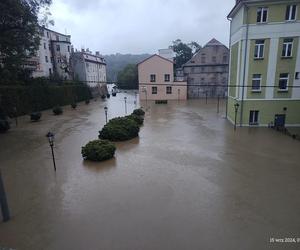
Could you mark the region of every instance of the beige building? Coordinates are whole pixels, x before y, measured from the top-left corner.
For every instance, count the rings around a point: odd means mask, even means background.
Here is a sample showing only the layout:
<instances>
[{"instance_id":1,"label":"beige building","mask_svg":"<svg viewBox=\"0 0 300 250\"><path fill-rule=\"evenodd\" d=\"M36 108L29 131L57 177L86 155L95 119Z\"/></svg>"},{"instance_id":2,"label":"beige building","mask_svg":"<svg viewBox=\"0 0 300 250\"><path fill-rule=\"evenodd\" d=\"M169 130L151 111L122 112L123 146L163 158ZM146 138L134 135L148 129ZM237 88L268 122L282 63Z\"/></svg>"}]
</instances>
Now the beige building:
<instances>
[{"instance_id":1,"label":"beige building","mask_svg":"<svg viewBox=\"0 0 300 250\"><path fill-rule=\"evenodd\" d=\"M139 93L140 100L187 100L187 82L182 79L175 79L173 69L173 62L165 58L155 54L144 60L138 64Z\"/></svg>"}]
</instances>

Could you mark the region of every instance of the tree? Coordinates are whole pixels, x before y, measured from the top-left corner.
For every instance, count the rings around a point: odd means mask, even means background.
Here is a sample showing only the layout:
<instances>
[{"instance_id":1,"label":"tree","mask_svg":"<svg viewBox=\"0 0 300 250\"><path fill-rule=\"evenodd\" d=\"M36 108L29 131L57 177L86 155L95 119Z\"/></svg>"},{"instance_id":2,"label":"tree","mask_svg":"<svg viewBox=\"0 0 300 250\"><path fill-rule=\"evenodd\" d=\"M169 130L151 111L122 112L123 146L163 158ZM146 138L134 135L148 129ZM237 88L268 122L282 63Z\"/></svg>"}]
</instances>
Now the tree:
<instances>
[{"instance_id":1,"label":"tree","mask_svg":"<svg viewBox=\"0 0 300 250\"><path fill-rule=\"evenodd\" d=\"M117 80L118 78L117 84L119 88L124 89L137 89L138 87L138 77L137 66L134 64L128 64L123 70L118 73Z\"/></svg>"},{"instance_id":2,"label":"tree","mask_svg":"<svg viewBox=\"0 0 300 250\"><path fill-rule=\"evenodd\" d=\"M172 42L173 44L170 46L176 54L175 59L176 68L180 68L182 65L192 58L193 54L197 52L201 47L198 43L193 41L188 44L183 43L180 39L178 39Z\"/></svg>"},{"instance_id":3,"label":"tree","mask_svg":"<svg viewBox=\"0 0 300 250\"><path fill-rule=\"evenodd\" d=\"M6 77L10 80L16 79L25 72L23 66L27 58L33 56L38 48L40 41L40 29L38 21L38 16L40 8L51 4L52 0L1 0L0 5L1 12L0 13L0 53L1 57L0 72L0 78Z\"/></svg>"}]
</instances>

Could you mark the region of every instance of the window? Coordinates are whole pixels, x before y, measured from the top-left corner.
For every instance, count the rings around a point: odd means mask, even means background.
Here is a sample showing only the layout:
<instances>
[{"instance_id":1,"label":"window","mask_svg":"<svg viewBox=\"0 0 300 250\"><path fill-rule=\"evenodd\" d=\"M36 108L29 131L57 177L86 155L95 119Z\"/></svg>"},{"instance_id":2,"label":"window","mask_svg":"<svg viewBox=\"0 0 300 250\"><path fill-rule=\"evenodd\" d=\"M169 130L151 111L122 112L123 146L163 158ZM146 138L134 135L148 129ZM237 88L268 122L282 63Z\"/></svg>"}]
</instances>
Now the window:
<instances>
[{"instance_id":1,"label":"window","mask_svg":"<svg viewBox=\"0 0 300 250\"><path fill-rule=\"evenodd\" d=\"M169 82L170 80L170 74L165 74L164 76L164 80L165 82Z\"/></svg>"},{"instance_id":2,"label":"window","mask_svg":"<svg viewBox=\"0 0 300 250\"><path fill-rule=\"evenodd\" d=\"M205 56L202 56L201 59L201 63L205 63L206 61L206 60Z\"/></svg>"},{"instance_id":3,"label":"window","mask_svg":"<svg viewBox=\"0 0 300 250\"><path fill-rule=\"evenodd\" d=\"M261 74L253 74L252 81L252 92L260 92L261 90Z\"/></svg>"},{"instance_id":4,"label":"window","mask_svg":"<svg viewBox=\"0 0 300 250\"><path fill-rule=\"evenodd\" d=\"M67 49L69 53L70 51L70 46L67 46Z\"/></svg>"},{"instance_id":5,"label":"window","mask_svg":"<svg viewBox=\"0 0 300 250\"><path fill-rule=\"evenodd\" d=\"M194 73L195 72L195 68L193 66L191 69L191 73Z\"/></svg>"},{"instance_id":6,"label":"window","mask_svg":"<svg viewBox=\"0 0 300 250\"><path fill-rule=\"evenodd\" d=\"M287 73L281 73L279 77L279 84L278 89L279 87L278 91L286 91L288 90L288 86L289 74Z\"/></svg>"},{"instance_id":7,"label":"window","mask_svg":"<svg viewBox=\"0 0 300 250\"><path fill-rule=\"evenodd\" d=\"M295 79L298 80L299 78L299 72L295 72Z\"/></svg>"},{"instance_id":8,"label":"window","mask_svg":"<svg viewBox=\"0 0 300 250\"><path fill-rule=\"evenodd\" d=\"M150 77L150 82L155 82L156 80L156 75L155 74L151 74Z\"/></svg>"},{"instance_id":9,"label":"window","mask_svg":"<svg viewBox=\"0 0 300 250\"><path fill-rule=\"evenodd\" d=\"M264 57L264 46L265 40L257 40L255 41L255 45L254 58L257 59L263 59Z\"/></svg>"},{"instance_id":10,"label":"window","mask_svg":"<svg viewBox=\"0 0 300 250\"><path fill-rule=\"evenodd\" d=\"M44 45L44 49L46 49L46 43L42 44Z\"/></svg>"},{"instance_id":11,"label":"window","mask_svg":"<svg viewBox=\"0 0 300 250\"><path fill-rule=\"evenodd\" d=\"M47 30L47 34L46 32L47 35L47 38L49 38L49 32Z\"/></svg>"},{"instance_id":12,"label":"window","mask_svg":"<svg viewBox=\"0 0 300 250\"><path fill-rule=\"evenodd\" d=\"M291 38L287 38L283 40L283 44L282 57L292 57L292 51L293 43L293 39Z\"/></svg>"},{"instance_id":13,"label":"window","mask_svg":"<svg viewBox=\"0 0 300 250\"><path fill-rule=\"evenodd\" d=\"M60 45L56 45L56 51L60 51Z\"/></svg>"},{"instance_id":14,"label":"window","mask_svg":"<svg viewBox=\"0 0 300 250\"><path fill-rule=\"evenodd\" d=\"M258 124L258 120L259 112L258 110L250 110L249 121L249 125L256 125Z\"/></svg>"},{"instance_id":15,"label":"window","mask_svg":"<svg viewBox=\"0 0 300 250\"><path fill-rule=\"evenodd\" d=\"M261 7L257 9L257 23L263 23L267 22L268 10L269 9L265 7Z\"/></svg>"},{"instance_id":16,"label":"window","mask_svg":"<svg viewBox=\"0 0 300 250\"><path fill-rule=\"evenodd\" d=\"M59 41L59 37L60 36L56 35L56 41Z\"/></svg>"},{"instance_id":17,"label":"window","mask_svg":"<svg viewBox=\"0 0 300 250\"><path fill-rule=\"evenodd\" d=\"M286 21L294 21L296 18L296 7L298 6L294 5L288 5L286 9L286 13L285 18Z\"/></svg>"},{"instance_id":18,"label":"window","mask_svg":"<svg viewBox=\"0 0 300 250\"><path fill-rule=\"evenodd\" d=\"M166 89L166 94L172 94L172 87L171 86L167 86Z\"/></svg>"},{"instance_id":19,"label":"window","mask_svg":"<svg viewBox=\"0 0 300 250\"><path fill-rule=\"evenodd\" d=\"M216 63L216 57L214 55L212 58L212 62Z\"/></svg>"},{"instance_id":20,"label":"window","mask_svg":"<svg viewBox=\"0 0 300 250\"><path fill-rule=\"evenodd\" d=\"M49 69L49 75L51 76L52 75L52 71L50 67Z\"/></svg>"},{"instance_id":21,"label":"window","mask_svg":"<svg viewBox=\"0 0 300 250\"><path fill-rule=\"evenodd\" d=\"M49 42L48 47L48 49L51 50L51 44Z\"/></svg>"},{"instance_id":22,"label":"window","mask_svg":"<svg viewBox=\"0 0 300 250\"><path fill-rule=\"evenodd\" d=\"M225 54L223 57L223 63L226 63L227 61L227 56Z\"/></svg>"},{"instance_id":23,"label":"window","mask_svg":"<svg viewBox=\"0 0 300 250\"><path fill-rule=\"evenodd\" d=\"M154 86L152 88L152 94L157 94L157 88L158 87Z\"/></svg>"},{"instance_id":24,"label":"window","mask_svg":"<svg viewBox=\"0 0 300 250\"><path fill-rule=\"evenodd\" d=\"M48 58L49 57L45 56L45 62L48 63Z\"/></svg>"}]
</instances>

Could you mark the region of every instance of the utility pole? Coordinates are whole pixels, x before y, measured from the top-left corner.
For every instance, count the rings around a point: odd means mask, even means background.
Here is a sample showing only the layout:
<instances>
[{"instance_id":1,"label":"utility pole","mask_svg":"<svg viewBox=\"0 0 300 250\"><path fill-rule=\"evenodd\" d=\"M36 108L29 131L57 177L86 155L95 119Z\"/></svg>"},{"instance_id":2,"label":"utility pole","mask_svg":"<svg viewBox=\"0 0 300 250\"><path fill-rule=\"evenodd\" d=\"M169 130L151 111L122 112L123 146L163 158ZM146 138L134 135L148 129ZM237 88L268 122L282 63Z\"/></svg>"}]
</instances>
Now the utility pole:
<instances>
[{"instance_id":1,"label":"utility pole","mask_svg":"<svg viewBox=\"0 0 300 250\"><path fill-rule=\"evenodd\" d=\"M10 219L10 215L7 201L6 196L6 195L2 178L1 169L0 172L0 204L2 213L3 221L4 222L8 221Z\"/></svg>"}]
</instances>

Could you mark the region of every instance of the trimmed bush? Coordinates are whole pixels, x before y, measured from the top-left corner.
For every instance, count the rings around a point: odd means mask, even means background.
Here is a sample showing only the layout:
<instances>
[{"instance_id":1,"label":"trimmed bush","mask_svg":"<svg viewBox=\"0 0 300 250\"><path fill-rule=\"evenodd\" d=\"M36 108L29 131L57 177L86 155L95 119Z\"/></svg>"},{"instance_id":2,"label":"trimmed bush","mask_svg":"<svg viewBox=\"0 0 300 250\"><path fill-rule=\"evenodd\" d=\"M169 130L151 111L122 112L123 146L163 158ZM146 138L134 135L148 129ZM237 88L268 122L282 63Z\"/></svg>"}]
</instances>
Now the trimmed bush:
<instances>
[{"instance_id":1,"label":"trimmed bush","mask_svg":"<svg viewBox=\"0 0 300 250\"><path fill-rule=\"evenodd\" d=\"M30 120L33 121L39 121L42 115L42 113L40 112L32 112L30 115Z\"/></svg>"},{"instance_id":2,"label":"trimmed bush","mask_svg":"<svg viewBox=\"0 0 300 250\"><path fill-rule=\"evenodd\" d=\"M132 114L139 116L144 116L145 114L145 113L140 107L139 109L135 109Z\"/></svg>"},{"instance_id":3,"label":"trimmed bush","mask_svg":"<svg viewBox=\"0 0 300 250\"><path fill-rule=\"evenodd\" d=\"M59 115L63 113L63 111L61 107L59 106L57 106L53 108L53 111L54 115Z\"/></svg>"},{"instance_id":4,"label":"trimmed bush","mask_svg":"<svg viewBox=\"0 0 300 250\"><path fill-rule=\"evenodd\" d=\"M81 150L82 156L85 160L97 161L101 161L109 159L113 157L115 152L116 148L114 144L106 140L94 140L92 141L91 141L84 146L82 148L82 152Z\"/></svg>"},{"instance_id":5,"label":"trimmed bush","mask_svg":"<svg viewBox=\"0 0 300 250\"><path fill-rule=\"evenodd\" d=\"M135 114L132 114L128 116L127 117L135 121L139 126L143 125L144 121L144 117L143 116L139 116Z\"/></svg>"},{"instance_id":6,"label":"trimmed bush","mask_svg":"<svg viewBox=\"0 0 300 250\"><path fill-rule=\"evenodd\" d=\"M71 106L73 109L76 109L77 105L77 103L72 103Z\"/></svg>"},{"instance_id":7,"label":"trimmed bush","mask_svg":"<svg viewBox=\"0 0 300 250\"><path fill-rule=\"evenodd\" d=\"M87 104L87 106L90 102L90 100L88 98L86 101L85 99L85 104Z\"/></svg>"},{"instance_id":8,"label":"trimmed bush","mask_svg":"<svg viewBox=\"0 0 300 250\"><path fill-rule=\"evenodd\" d=\"M6 120L0 120L0 133L5 133L6 131L10 129L10 126L8 121Z\"/></svg>"},{"instance_id":9,"label":"trimmed bush","mask_svg":"<svg viewBox=\"0 0 300 250\"><path fill-rule=\"evenodd\" d=\"M131 139L137 136L138 136L139 130L139 125L132 118L126 117L119 117L111 119L102 129L99 133L99 139L107 139L113 141L123 141Z\"/></svg>"}]
</instances>

